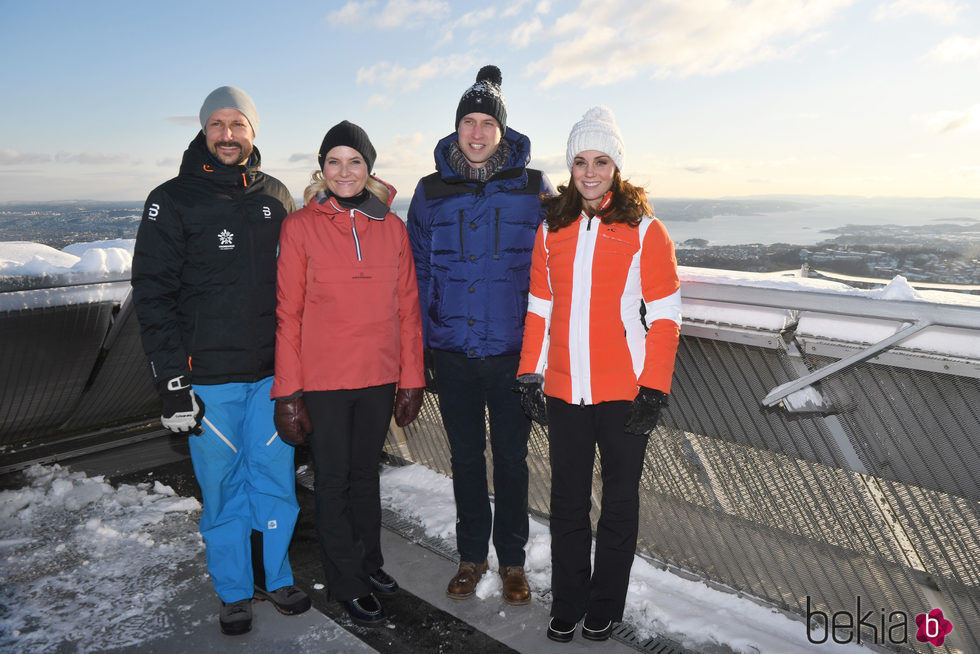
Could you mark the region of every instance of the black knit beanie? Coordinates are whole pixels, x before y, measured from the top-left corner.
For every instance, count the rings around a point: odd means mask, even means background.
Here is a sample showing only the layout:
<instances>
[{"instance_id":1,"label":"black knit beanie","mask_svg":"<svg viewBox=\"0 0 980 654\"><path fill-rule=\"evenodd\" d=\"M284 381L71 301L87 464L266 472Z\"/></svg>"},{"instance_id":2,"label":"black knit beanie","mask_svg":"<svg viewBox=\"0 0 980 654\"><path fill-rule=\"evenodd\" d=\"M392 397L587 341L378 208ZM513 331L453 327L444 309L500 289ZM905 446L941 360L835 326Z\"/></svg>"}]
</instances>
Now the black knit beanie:
<instances>
[{"instance_id":1,"label":"black knit beanie","mask_svg":"<svg viewBox=\"0 0 980 654\"><path fill-rule=\"evenodd\" d=\"M457 109L455 124L457 130L463 117L471 113L482 113L492 116L498 122L502 134L506 132L506 123L507 115L504 97L501 90L502 78L501 72L497 66L488 65L481 68L476 77L476 82L463 93Z\"/></svg>"},{"instance_id":2,"label":"black knit beanie","mask_svg":"<svg viewBox=\"0 0 980 654\"><path fill-rule=\"evenodd\" d=\"M318 164L322 171L327 153L336 146L345 146L350 147L357 151L364 159L369 173L372 172L376 158L376 152L366 132L357 125L344 120L331 128L326 134L321 144L318 155Z\"/></svg>"}]
</instances>

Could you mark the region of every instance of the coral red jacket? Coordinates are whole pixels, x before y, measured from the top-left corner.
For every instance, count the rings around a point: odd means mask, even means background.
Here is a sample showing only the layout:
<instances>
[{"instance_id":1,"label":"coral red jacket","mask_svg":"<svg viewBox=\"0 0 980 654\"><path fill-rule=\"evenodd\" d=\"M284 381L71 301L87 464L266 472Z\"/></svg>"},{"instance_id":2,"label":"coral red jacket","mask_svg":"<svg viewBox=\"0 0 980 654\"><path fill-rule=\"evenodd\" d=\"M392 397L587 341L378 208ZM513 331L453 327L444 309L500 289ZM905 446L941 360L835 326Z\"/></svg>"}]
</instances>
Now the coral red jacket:
<instances>
[{"instance_id":1,"label":"coral red jacket","mask_svg":"<svg viewBox=\"0 0 980 654\"><path fill-rule=\"evenodd\" d=\"M274 382L271 397L284 397L299 391L354 389L396 382L401 388L424 388L421 319L414 262L404 222L374 196L355 210L343 208L336 199L321 196L284 220L280 237L277 289L278 300Z\"/></svg>"},{"instance_id":2,"label":"coral red jacket","mask_svg":"<svg viewBox=\"0 0 980 654\"><path fill-rule=\"evenodd\" d=\"M577 221L557 231L549 231L544 223L537 233L532 259L529 303L519 373L543 373L545 394L573 403L595 404L606 401L635 399L640 385L669 393L681 324L681 299L673 244L660 220L645 216L636 228L624 223L604 224L597 218L589 218L583 213Z\"/></svg>"}]
</instances>

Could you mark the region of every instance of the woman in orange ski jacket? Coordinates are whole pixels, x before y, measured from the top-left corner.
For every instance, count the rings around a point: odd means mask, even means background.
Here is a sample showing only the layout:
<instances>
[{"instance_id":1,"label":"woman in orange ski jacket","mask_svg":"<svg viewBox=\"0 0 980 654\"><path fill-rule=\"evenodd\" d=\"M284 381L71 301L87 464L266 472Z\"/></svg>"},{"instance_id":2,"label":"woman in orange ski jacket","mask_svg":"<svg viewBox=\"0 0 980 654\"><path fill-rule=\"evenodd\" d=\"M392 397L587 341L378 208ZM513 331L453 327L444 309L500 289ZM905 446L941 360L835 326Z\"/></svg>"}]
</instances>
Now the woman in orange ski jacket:
<instances>
[{"instance_id":1,"label":"woman in orange ski jacket","mask_svg":"<svg viewBox=\"0 0 980 654\"><path fill-rule=\"evenodd\" d=\"M393 594L399 586L384 570L380 542L381 508L378 464L393 409L396 423L403 427L418 415L424 386L421 319L413 255L404 222L388 209L395 190L370 174L377 153L363 129L345 120L328 130L319 151L320 168L304 194L305 207L286 218L281 229L278 263L275 374L271 395L276 401L274 417L281 438L297 444L308 441L314 469L317 529L329 596L343 605L353 621L366 626L381 624L387 616L374 594Z\"/></svg>"},{"instance_id":2,"label":"woman in orange ski jacket","mask_svg":"<svg viewBox=\"0 0 980 654\"><path fill-rule=\"evenodd\" d=\"M638 488L648 437L667 401L679 338L681 302L674 247L662 223L654 217L644 191L621 178L625 146L610 109L595 106L571 129L566 155L572 180L553 198L545 201L546 220L537 233L532 258L529 302L518 380L523 406L530 417L548 424L551 468L552 606L547 636L562 643L571 640L581 619L583 638L607 640L614 622L621 622L638 530ZM596 445L600 451L602 471L602 500L596 535L594 568L591 559L590 497Z\"/></svg>"}]
</instances>

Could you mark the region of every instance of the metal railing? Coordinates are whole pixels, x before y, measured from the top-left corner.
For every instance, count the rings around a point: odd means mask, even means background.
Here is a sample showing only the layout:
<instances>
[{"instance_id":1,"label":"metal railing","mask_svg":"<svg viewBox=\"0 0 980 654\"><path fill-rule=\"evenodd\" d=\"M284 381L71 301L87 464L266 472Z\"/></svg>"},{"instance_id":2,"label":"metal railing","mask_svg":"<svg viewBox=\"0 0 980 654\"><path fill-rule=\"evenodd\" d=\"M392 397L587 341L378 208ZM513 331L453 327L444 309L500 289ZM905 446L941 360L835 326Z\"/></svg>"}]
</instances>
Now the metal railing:
<instances>
[{"instance_id":1,"label":"metal railing","mask_svg":"<svg viewBox=\"0 0 980 654\"><path fill-rule=\"evenodd\" d=\"M940 652L980 652L980 378L980 362L974 353L923 350L920 336L935 331L980 343L980 306L877 300L845 294L701 282L683 282L685 312L670 405L650 440L641 485L641 529L638 550L642 555L796 614L812 639L857 638L894 650L928 652L933 648L916 641L914 617L937 607L955 627ZM0 447L80 438L78 434L105 433L107 425L152 421L159 409L123 281L100 287L20 289L0 294ZM427 393L420 418L404 431L393 429L385 446L390 454L451 476L448 448L436 400ZM535 426L529 446L530 508L541 515L548 515L550 476L547 433ZM865 320L889 324L906 339L890 335L874 342L806 328L814 315L840 321ZM825 622L849 613L853 628L828 632ZM781 320L744 320L745 312L776 312ZM874 625L858 627L857 600ZM595 512L602 488L596 475Z\"/></svg>"},{"instance_id":2,"label":"metal railing","mask_svg":"<svg viewBox=\"0 0 980 654\"><path fill-rule=\"evenodd\" d=\"M641 527L638 551L644 556L769 603L801 618L800 629L816 642L851 641L901 651L936 651L916 639L915 616L939 608L955 628L939 651L980 653L980 360L902 348L900 338L883 345L814 336L799 329L801 317L816 314L893 321L895 326L952 327L980 340L980 307L872 299L830 293L689 282L681 286L686 304L706 303L746 310L776 308L786 311L785 325L775 330L717 321L684 319L669 409L650 439L641 485ZM448 447L434 396L428 394L419 420L408 427L408 435L392 431L387 446L389 453L451 475ZM550 488L547 432L535 425L529 447L531 510L547 516ZM593 518L597 517L601 485L596 469ZM809 393L810 402L792 402L793 394Z\"/></svg>"},{"instance_id":3,"label":"metal railing","mask_svg":"<svg viewBox=\"0 0 980 654\"><path fill-rule=\"evenodd\" d=\"M159 415L159 398L153 386L140 342L138 325L132 310L130 285L127 278L57 287L35 281L0 293L0 446L19 447L32 444L43 447L115 424L131 423L141 417L150 420Z\"/></svg>"}]
</instances>

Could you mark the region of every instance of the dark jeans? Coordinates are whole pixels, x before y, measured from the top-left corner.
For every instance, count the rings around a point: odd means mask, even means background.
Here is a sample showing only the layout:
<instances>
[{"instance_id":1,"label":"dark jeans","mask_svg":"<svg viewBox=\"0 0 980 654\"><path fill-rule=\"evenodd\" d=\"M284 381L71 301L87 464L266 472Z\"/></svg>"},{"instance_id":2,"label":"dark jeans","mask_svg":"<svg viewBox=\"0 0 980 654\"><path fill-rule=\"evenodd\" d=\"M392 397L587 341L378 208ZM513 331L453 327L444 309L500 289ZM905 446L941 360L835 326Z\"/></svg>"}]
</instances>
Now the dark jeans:
<instances>
[{"instance_id":1,"label":"dark jeans","mask_svg":"<svg viewBox=\"0 0 980 654\"><path fill-rule=\"evenodd\" d=\"M631 402L605 402L594 405L578 406L548 396L550 456L552 475L550 532L552 540L552 616L575 623L586 614L600 621L621 621L637 539L639 502L638 488L648 437L625 433L624 426ZM592 535L590 513L595 450L597 445L600 453L602 489L601 511L596 530L595 565L591 566L590 555Z\"/></svg>"},{"instance_id":2,"label":"dark jeans","mask_svg":"<svg viewBox=\"0 0 980 654\"><path fill-rule=\"evenodd\" d=\"M487 558L491 533L500 566L523 566L528 535L528 491L527 444L531 426L520 405L520 394L514 391L519 355L507 355L472 360L461 353L434 350L432 354L437 379L440 410L450 444L454 492L457 511L457 547L462 561L481 563ZM491 451L493 460L494 511L492 515L489 501L485 454L487 433L485 415L489 409Z\"/></svg>"},{"instance_id":3,"label":"dark jeans","mask_svg":"<svg viewBox=\"0 0 980 654\"><path fill-rule=\"evenodd\" d=\"M392 413L395 384L364 388L365 389L305 392L303 396L313 425L313 432L308 439L314 469L316 524L329 596L332 600L349 600L367 595L373 589L367 576L383 566L380 542L381 514L379 472L380 457Z\"/></svg>"}]
</instances>

